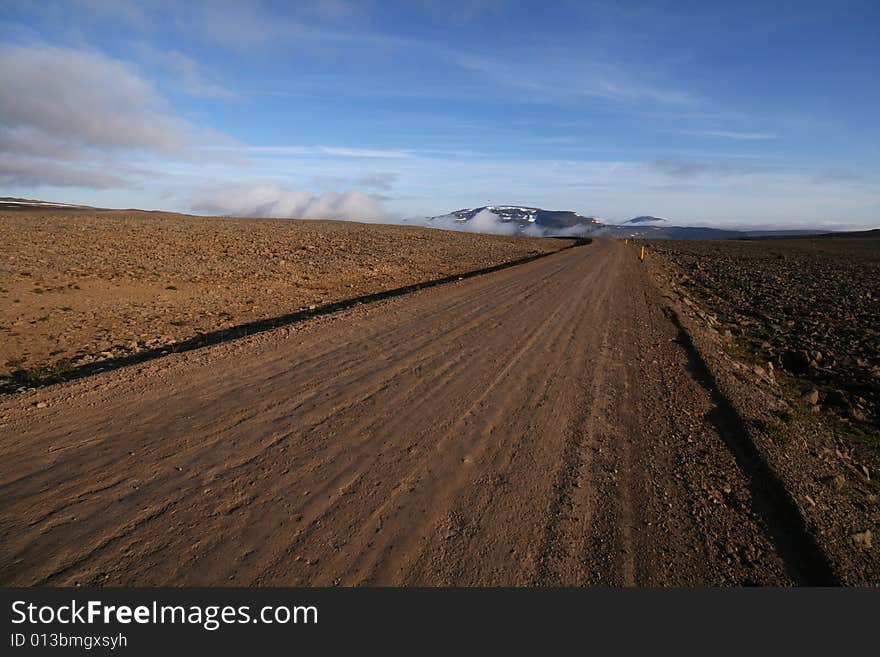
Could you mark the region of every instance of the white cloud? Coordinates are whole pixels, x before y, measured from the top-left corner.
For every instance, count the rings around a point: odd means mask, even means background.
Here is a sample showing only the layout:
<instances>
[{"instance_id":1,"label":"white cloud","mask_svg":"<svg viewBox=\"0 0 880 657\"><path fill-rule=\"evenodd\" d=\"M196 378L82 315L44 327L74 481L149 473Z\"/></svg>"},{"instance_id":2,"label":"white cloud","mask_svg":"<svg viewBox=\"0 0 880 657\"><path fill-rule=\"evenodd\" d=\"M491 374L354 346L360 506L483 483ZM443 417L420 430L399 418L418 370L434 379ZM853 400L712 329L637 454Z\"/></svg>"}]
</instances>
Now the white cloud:
<instances>
[{"instance_id":1,"label":"white cloud","mask_svg":"<svg viewBox=\"0 0 880 657\"><path fill-rule=\"evenodd\" d=\"M512 235L517 233L517 225L514 223L500 221L500 217L494 213L488 210L482 210L467 222L460 225L462 229L471 232L498 234L508 234Z\"/></svg>"},{"instance_id":2,"label":"white cloud","mask_svg":"<svg viewBox=\"0 0 880 657\"><path fill-rule=\"evenodd\" d=\"M186 124L172 116L165 102L152 86L121 62L98 53L50 47L3 47L0 52L0 123L4 130L24 128L61 143L70 143L99 148L128 148L170 151L180 148L189 130Z\"/></svg>"},{"instance_id":3,"label":"white cloud","mask_svg":"<svg viewBox=\"0 0 880 657\"><path fill-rule=\"evenodd\" d=\"M134 166L138 160L155 156L189 158L196 147L217 142L219 138L200 131L178 117L157 90L128 64L96 52L53 47L1 46L0 52L0 145L4 160L0 179L9 184L31 184L45 186L77 186L99 188L124 186L126 179L139 178L145 171Z\"/></svg>"},{"instance_id":4,"label":"white cloud","mask_svg":"<svg viewBox=\"0 0 880 657\"><path fill-rule=\"evenodd\" d=\"M196 195L191 202L192 210L203 214L255 217L269 217L346 220L377 223L392 221L392 217L383 209L381 197L354 190L339 193L331 192L315 195L305 191L274 184L261 184L257 183L215 187L204 190Z\"/></svg>"}]
</instances>

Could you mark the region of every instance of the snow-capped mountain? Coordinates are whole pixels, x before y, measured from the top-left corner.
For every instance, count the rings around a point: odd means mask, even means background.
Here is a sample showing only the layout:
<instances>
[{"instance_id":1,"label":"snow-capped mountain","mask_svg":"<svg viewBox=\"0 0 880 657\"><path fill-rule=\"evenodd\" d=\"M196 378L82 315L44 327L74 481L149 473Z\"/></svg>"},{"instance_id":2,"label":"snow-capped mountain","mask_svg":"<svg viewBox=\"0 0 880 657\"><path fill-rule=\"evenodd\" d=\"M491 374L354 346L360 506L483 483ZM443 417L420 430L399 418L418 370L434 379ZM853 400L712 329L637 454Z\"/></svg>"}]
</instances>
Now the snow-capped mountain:
<instances>
[{"instance_id":1,"label":"snow-capped mountain","mask_svg":"<svg viewBox=\"0 0 880 657\"><path fill-rule=\"evenodd\" d=\"M604 224L596 218L583 216L573 211L547 210L535 207L504 205L490 205L476 208L457 210L447 215L427 218L430 225L457 227L464 229L474 229L497 228L497 231L488 230L484 232L501 232L510 234L543 235L563 234L570 235L588 234Z\"/></svg>"}]
</instances>

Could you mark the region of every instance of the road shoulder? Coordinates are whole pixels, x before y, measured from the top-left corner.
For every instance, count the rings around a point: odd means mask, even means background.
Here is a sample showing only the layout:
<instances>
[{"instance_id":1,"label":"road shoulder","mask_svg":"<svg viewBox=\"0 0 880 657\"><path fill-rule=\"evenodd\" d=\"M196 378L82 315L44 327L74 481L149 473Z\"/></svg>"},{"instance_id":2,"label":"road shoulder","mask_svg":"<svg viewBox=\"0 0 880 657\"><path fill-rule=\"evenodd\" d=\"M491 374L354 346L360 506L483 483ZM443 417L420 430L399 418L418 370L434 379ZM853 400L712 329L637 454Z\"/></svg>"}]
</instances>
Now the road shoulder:
<instances>
[{"instance_id":1,"label":"road shoulder","mask_svg":"<svg viewBox=\"0 0 880 657\"><path fill-rule=\"evenodd\" d=\"M756 467L763 470L767 485L776 490L791 526L784 531L800 535L804 550L816 552L811 557L818 569L827 568L833 583L860 586L874 586L880 583L880 570L871 539L871 528L879 526L876 498L872 492L870 475L854 464L845 444L820 419L797 411L771 365L744 363L727 354L724 337L714 326L718 324L712 313L695 302L685 290L676 284L675 271L656 261L646 261L646 265L667 303L673 318L687 335L695 353L705 366L714 388L733 413L739 425L744 449L750 452Z\"/></svg>"}]
</instances>

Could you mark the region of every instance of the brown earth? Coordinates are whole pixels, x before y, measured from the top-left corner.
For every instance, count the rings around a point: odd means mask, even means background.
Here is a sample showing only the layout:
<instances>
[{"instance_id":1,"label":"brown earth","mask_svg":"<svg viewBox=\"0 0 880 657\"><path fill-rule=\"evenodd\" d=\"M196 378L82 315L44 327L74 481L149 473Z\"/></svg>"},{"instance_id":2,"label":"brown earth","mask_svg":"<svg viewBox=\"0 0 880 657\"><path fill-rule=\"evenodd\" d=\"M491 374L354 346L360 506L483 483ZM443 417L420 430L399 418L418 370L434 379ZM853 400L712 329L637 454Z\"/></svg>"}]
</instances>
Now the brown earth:
<instances>
[{"instance_id":1,"label":"brown earth","mask_svg":"<svg viewBox=\"0 0 880 657\"><path fill-rule=\"evenodd\" d=\"M832 237L722 241L660 241L649 247L677 269L678 283L716 315L718 330L731 332L736 347L743 355L751 354L755 363L769 363L796 381L799 393L815 412L829 412L873 434L880 449L880 231L853 237Z\"/></svg>"},{"instance_id":2,"label":"brown earth","mask_svg":"<svg viewBox=\"0 0 880 657\"><path fill-rule=\"evenodd\" d=\"M321 221L213 218L140 211L30 210L0 210L0 384L27 385L63 375L73 369L173 345L199 335L334 302L494 265L537 253L553 252L572 241L477 235L407 227Z\"/></svg>"},{"instance_id":3,"label":"brown earth","mask_svg":"<svg viewBox=\"0 0 880 657\"><path fill-rule=\"evenodd\" d=\"M880 310L876 287L880 272L880 241L869 233L858 236L711 242L659 242L649 245L648 266L667 292L668 303L677 311L702 358L707 362L717 389L728 402L771 478L777 480L795 515L800 517L834 564L842 582L871 586L880 582L880 564L874 542L880 518L880 432L877 419L880 366L877 333Z\"/></svg>"},{"instance_id":4,"label":"brown earth","mask_svg":"<svg viewBox=\"0 0 880 657\"><path fill-rule=\"evenodd\" d=\"M663 585L824 584L847 580L825 558L749 447L740 419L721 395L705 362L630 246L602 240L517 267L371 304L252 336L0 400L0 583L27 585L230 585ZM876 564L870 536L860 549Z\"/></svg>"}]
</instances>

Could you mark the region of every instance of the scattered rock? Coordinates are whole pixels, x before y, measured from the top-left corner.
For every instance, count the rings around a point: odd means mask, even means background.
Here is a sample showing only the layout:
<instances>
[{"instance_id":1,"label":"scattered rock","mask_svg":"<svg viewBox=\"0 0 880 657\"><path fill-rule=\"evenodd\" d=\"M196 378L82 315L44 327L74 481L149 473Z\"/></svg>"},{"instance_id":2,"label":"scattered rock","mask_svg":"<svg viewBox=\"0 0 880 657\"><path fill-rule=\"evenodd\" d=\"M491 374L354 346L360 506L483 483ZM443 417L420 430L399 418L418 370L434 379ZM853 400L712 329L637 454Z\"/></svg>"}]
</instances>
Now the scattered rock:
<instances>
[{"instance_id":1,"label":"scattered rock","mask_svg":"<svg viewBox=\"0 0 880 657\"><path fill-rule=\"evenodd\" d=\"M783 368L793 374L804 374L810 369L810 360L805 352L797 350L786 350L781 357L781 364Z\"/></svg>"},{"instance_id":2,"label":"scattered rock","mask_svg":"<svg viewBox=\"0 0 880 657\"><path fill-rule=\"evenodd\" d=\"M866 529L865 531L852 534L851 537L854 544L858 547L866 549L872 549L872 533L870 529Z\"/></svg>"},{"instance_id":3,"label":"scattered rock","mask_svg":"<svg viewBox=\"0 0 880 657\"><path fill-rule=\"evenodd\" d=\"M850 404L844 393L838 389L834 389L827 394L825 400L826 405L838 410L849 410Z\"/></svg>"},{"instance_id":4,"label":"scattered rock","mask_svg":"<svg viewBox=\"0 0 880 657\"><path fill-rule=\"evenodd\" d=\"M858 407L850 407L847 411L849 416L853 419L861 422L865 422L867 420L867 416L864 411L864 410Z\"/></svg>"}]
</instances>

